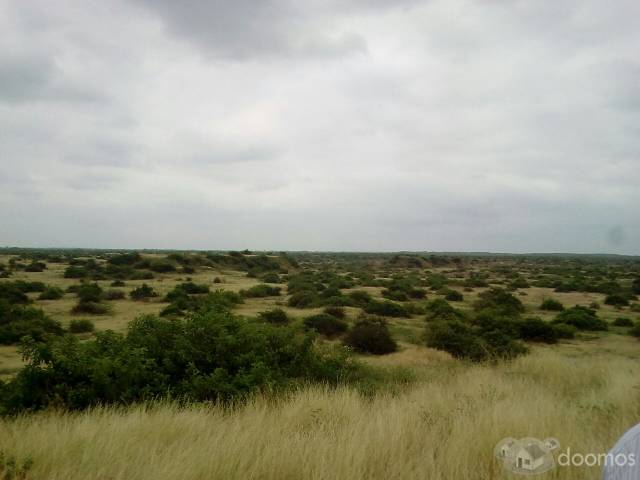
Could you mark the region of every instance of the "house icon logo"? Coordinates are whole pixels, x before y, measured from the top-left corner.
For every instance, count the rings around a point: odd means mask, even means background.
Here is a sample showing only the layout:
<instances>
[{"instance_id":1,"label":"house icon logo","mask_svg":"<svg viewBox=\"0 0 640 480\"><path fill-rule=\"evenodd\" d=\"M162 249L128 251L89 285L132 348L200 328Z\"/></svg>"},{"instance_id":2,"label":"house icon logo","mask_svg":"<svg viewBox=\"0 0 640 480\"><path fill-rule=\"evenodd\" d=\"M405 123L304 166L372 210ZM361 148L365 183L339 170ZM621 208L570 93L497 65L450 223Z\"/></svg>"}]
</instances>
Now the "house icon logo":
<instances>
[{"instance_id":1,"label":"house icon logo","mask_svg":"<svg viewBox=\"0 0 640 480\"><path fill-rule=\"evenodd\" d=\"M503 462L504 468L509 471L514 473L526 475L533 475L547 472L555 467L555 463L552 451L558 449L560 445L558 440L554 438L548 438L542 441L532 437L526 437L518 440L513 438L506 438L497 443L494 449L494 454L496 458Z\"/></svg>"}]
</instances>

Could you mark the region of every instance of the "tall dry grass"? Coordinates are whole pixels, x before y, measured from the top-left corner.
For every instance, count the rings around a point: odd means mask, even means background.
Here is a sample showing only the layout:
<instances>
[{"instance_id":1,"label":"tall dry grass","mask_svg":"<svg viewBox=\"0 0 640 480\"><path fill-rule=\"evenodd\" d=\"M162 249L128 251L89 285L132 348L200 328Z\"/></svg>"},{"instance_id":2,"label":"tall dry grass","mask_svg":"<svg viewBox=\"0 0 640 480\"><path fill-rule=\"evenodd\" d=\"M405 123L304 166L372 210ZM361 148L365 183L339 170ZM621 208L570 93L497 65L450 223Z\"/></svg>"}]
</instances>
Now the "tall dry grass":
<instances>
[{"instance_id":1,"label":"tall dry grass","mask_svg":"<svg viewBox=\"0 0 640 480\"><path fill-rule=\"evenodd\" d=\"M183 408L170 404L120 409L100 408L76 414L49 412L0 422L0 450L20 458L33 457L32 478L67 480L112 479L134 480L217 479L393 479L466 480L510 478L492 456L493 447L502 437L555 437L575 452L605 452L625 430L640 419L639 391L640 365L631 353L633 346L625 343L618 355L601 348L597 354L582 349L538 348L530 355L509 364L494 366L471 366L448 360L426 349L413 349L409 355L400 353L397 359L425 374L400 394L382 394L369 399L348 388L332 389L320 387L305 388L278 399L259 397L234 410L204 406ZM535 478L580 479L599 479L599 469L560 467L555 472Z\"/></svg>"}]
</instances>

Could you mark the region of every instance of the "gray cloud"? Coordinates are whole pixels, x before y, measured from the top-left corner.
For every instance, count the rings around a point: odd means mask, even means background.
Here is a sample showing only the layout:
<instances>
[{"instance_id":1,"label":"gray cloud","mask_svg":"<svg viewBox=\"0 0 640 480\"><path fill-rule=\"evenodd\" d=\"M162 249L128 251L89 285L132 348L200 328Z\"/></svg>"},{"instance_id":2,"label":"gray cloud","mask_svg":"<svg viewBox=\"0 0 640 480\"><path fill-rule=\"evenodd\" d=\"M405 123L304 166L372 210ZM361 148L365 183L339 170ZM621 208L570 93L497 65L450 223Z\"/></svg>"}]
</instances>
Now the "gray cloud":
<instances>
[{"instance_id":1,"label":"gray cloud","mask_svg":"<svg viewBox=\"0 0 640 480\"><path fill-rule=\"evenodd\" d=\"M0 8L0 244L57 246L375 250L452 250L616 252L640 254L640 224L636 205L640 204L639 65L637 60L639 4L627 0L612 6L593 0L556 3L452 0L295 1L181 2L134 0L63 0L53 10L45 0L8 0Z\"/></svg>"}]
</instances>

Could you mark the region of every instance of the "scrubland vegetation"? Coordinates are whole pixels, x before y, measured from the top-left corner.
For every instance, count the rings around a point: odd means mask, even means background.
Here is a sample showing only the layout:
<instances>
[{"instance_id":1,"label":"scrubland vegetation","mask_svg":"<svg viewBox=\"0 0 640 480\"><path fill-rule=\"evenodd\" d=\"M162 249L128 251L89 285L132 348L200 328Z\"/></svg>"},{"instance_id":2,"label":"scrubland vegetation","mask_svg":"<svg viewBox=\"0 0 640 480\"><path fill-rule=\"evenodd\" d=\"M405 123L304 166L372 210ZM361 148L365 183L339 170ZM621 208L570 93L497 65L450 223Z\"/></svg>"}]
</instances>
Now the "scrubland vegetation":
<instances>
[{"instance_id":1,"label":"scrubland vegetation","mask_svg":"<svg viewBox=\"0 0 640 480\"><path fill-rule=\"evenodd\" d=\"M354 478L509 479L493 456L493 446L504 437L554 437L577 452L606 452L624 431L640 420L640 306L640 260L634 257L344 254L223 252L138 252L6 250L0 253L0 440L0 475L55 479ZM598 468L564 466L541 478L599 478Z\"/></svg>"}]
</instances>

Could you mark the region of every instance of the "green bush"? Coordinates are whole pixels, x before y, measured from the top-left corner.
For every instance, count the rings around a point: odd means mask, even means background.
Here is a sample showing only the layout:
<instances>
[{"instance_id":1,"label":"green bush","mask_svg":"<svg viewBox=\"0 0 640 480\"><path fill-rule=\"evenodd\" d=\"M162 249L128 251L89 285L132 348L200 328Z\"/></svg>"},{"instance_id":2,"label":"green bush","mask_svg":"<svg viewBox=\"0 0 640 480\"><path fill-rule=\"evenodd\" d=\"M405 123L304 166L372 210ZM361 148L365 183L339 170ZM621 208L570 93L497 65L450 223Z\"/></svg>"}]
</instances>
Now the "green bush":
<instances>
[{"instance_id":1,"label":"green bush","mask_svg":"<svg viewBox=\"0 0 640 480\"><path fill-rule=\"evenodd\" d=\"M120 290L108 290L103 293L103 299L111 301L125 299L126 296L124 291Z\"/></svg>"},{"instance_id":2,"label":"green bush","mask_svg":"<svg viewBox=\"0 0 640 480\"><path fill-rule=\"evenodd\" d=\"M359 320L346 335L344 341L345 345L360 353L369 353L377 355L381 355L391 353L397 351L397 346L388 329L387 324L384 318L372 317L367 317Z\"/></svg>"},{"instance_id":3,"label":"green bush","mask_svg":"<svg viewBox=\"0 0 640 480\"><path fill-rule=\"evenodd\" d=\"M564 323L565 324L574 326L577 330L603 331L608 329L608 324L597 316L595 310L582 306L575 306L565 310L558 314L553 321L554 324Z\"/></svg>"},{"instance_id":4,"label":"green bush","mask_svg":"<svg viewBox=\"0 0 640 480\"><path fill-rule=\"evenodd\" d=\"M19 342L21 338L26 336L34 338L36 340L43 340L48 334L53 335L59 335L63 333L63 329L59 322L47 317L41 309L20 305L15 305L9 304L5 299L0 299L0 344L5 345L10 345Z\"/></svg>"},{"instance_id":5,"label":"green bush","mask_svg":"<svg viewBox=\"0 0 640 480\"><path fill-rule=\"evenodd\" d=\"M153 288L145 283L140 286L132 290L129 294L131 299L136 300L146 300L150 298L157 297L158 295Z\"/></svg>"},{"instance_id":6,"label":"green bush","mask_svg":"<svg viewBox=\"0 0 640 480\"><path fill-rule=\"evenodd\" d=\"M456 290L450 289L449 289L445 295L445 299L448 301L454 301L456 302L465 300L463 294Z\"/></svg>"},{"instance_id":7,"label":"green bush","mask_svg":"<svg viewBox=\"0 0 640 480\"><path fill-rule=\"evenodd\" d=\"M617 307L629 306L629 302L627 298L622 295L618 294L610 294L612 295L607 295L604 301L605 305L611 305Z\"/></svg>"},{"instance_id":8,"label":"green bush","mask_svg":"<svg viewBox=\"0 0 640 480\"><path fill-rule=\"evenodd\" d=\"M309 329L315 330L317 332L328 337L334 337L342 334L349 328L346 322L331 315L324 313L308 316L304 321L304 325Z\"/></svg>"},{"instance_id":9,"label":"green bush","mask_svg":"<svg viewBox=\"0 0 640 480\"><path fill-rule=\"evenodd\" d=\"M571 325L566 324L562 323L552 324L555 331L556 337L559 339L574 339L577 331L577 328Z\"/></svg>"},{"instance_id":10,"label":"green bush","mask_svg":"<svg viewBox=\"0 0 640 480\"><path fill-rule=\"evenodd\" d=\"M291 307L302 308L310 308L316 306L320 303L320 298L314 291L304 290L293 293L290 297L287 304Z\"/></svg>"},{"instance_id":11,"label":"green bush","mask_svg":"<svg viewBox=\"0 0 640 480\"><path fill-rule=\"evenodd\" d=\"M248 289L240 291L240 295L246 298L259 298L273 296L279 296L281 291L281 287L274 287L270 285L264 284L259 284L253 286Z\"/></svg>"},{"instance_id":12,"label":"green bush","mask_svg":"<svg viewBox=\"0 0 640 480\"><path fill-rule=\"evenodd\" d=\"M560 311L564 310L564 307L562 303L557 300L550 298L548 298L544 300L540 306L541 311L542 310L549 311Z\"/></svg>"},{"instance_id":13,"label":"green bush","mask_svg":"<svg viewBox=\"0 0 640 480\"><path fill-rule=\"evenodd\" d=\"M72 308L71 313L75 315L81 314L104 315L110 313L111 310L109 306L99 302L83 301L79 301L77 305Z\"/></svg>"},{"instance_id":14,"label":"green bush","mask_svg":"<svg viewBox=\"0 0 640 480\"><path fill-rule=\"evenodd\" d=\"M275 326L243 319L226 312L204 312L181 319L164 319L153 316L140 317L131 323L125 335L110 331L97 333L95 339L82 342L70 335L40 343L25 344L24 351L27 366L3 387L0 413L13 413L50 407L80 409L94 405L125 404L163 397L192 401L224 401L243 397L254 392L281 389L303 382L318 381L335 384L356 369L342 351L317 349L312 337L290 326Z\"/></svg>"},{"instance_id":15,"label":"green bush","mask_svg":"<svg viewBox=\"0 0 640 480\"><path fill-rule=\"evenodd\" d=\"M557 342L558 338L558 333L555 326L537 317L530 318L527 318L518 323L520 338L526 341L540 342L552 344Z\"/></svg>"},{"instance_id":16,"label":"green bush","mask_svg":"<svg viewBox=\"0 0 640 480\"><path fill-rule=\"evenodd\" d=\"M258 316L260 319L268 323L275 324L285 324L289 323L289 318L285 311L279 308L273 308L273 309L258 313Z\"/></svg>"},{"instance_id":17,"label":"green bush","mask_svg":"<svg viewBox=\"0 0 640 480\"><path fill-rule=\"evenodd\" d=\"M282 281L277 273L275 273L271 272L264 275L263 274L262 281L265 283L273 283L277 284L282 283Z\"/></svg>"},{"instance_id":18,"label":"green bush","mask_svg":"<svg viewBox=\"0 0 640 480\"><path fill-rule=\"evenodd\" d=\"M102 288L96 283L84 283L79 286L76 293L81 303L97 303L101 301L103 292Z\"/></svg>"},{"instance_id":19,"label":"green bush","mask_svg":"<svg viewBox=\"0 0 640 480\"><path fill-rule=\"evenodd\" d=\"M453 307L444 299L438 298L429 302L426 307L426 321L447 320L460 320L464 318L463 313Z\"/></svg>"},{"instance_id":20,"label":"green bush","mask_svg":"<svg viewBox=\"0 0 640 480\"><path fill-rule=\"evenodd\" d=\"M624 317L619 317L614 320L613 325L619 327L633 327L633 322L630 318Z\"/></svg>"},{"instance_id":21,"label":"green bush","mask_svg":"<svg viewBox=\"0 0 640 480\"><path fill-rule=\"evenodd\" d=\"M76 334L80 333L84 333L93 332L95 329L95 325L91 320L87 319L79 319L75 320L71 320L69 327L69 331Z\"/></svg>"},{"instance_id":22,"label":"green bush","mask_svg":"<svg viewBox=\"0 0 640 480\"><path fill-rule=\"evenodd\" d=\"M346 317L346 313L344 308L340 306L328 306L324 308L323 312L327 314L331 315L339 319L345 319Z\"/></svg>"},{"instance_id":23,"label":"green bush","mask_svg":"<svg viewBox=\"0 0 640 480\"><path fill-rule=\"evenodd\" d=\"M406 309L402 305L388 300L383 301L379 301L371 300L364 308L365 312L370 314L382 316L393 317L408 317L410 316Z\"/></svg>"},{"instance_id":24,"label":"green bush","mask_svg":"<svg viewBox=\"0 0 640 480\"><path fill-rule=\"evenodd\" d=\"M481 340L470 324L457 320L452 320L446 321L438 320L429 324L426 335L427 346L450 353L454 358L465 359L469 359L473 361L481 361L486 359L488 353Z\"/></svg>"},{"instance_id":25,"label":"green bush","mask_svg":"<svg viewBox=\"0 0 640 480\"><path fill-rule=\"evenodd\" d=\"M629 334L635 337L640 338L640 321L637 321L634 325L629 331Z\"/></svg>"},{"instance_id":26,"label":"green bush","mask_svg":"<svg viewBox=\"0 0 640 480\"><path fill-rule=\"evenodd\" d=\"M520 300L512 294L501 288L492 288L479 294L478 299L473 306L477 310L491 310L501 315L512 316L517 316L524 311L524 307Z\"/></svg>"},{"instance_id":27,"label":"green bush","mask_svg":"<svg viewBox=\"0 0 640 480\"><path fill-rule=\"evenodd\" d=\"M57 287L49 286L37 297L41 300L57 300L63 298L64 294L63 290Z\"/></svg>"},{"instance_id":28,"label":"green bush","mask_svg":"<svg viewBox=\"0 0 640 480\"><path fill-rule=\"evenodd\" d=\"M356 290L348 293L348 297L352 306L357 307L363 308L374 299L371 296L367 291L361 290Z\"/></svg>"}]
</instances>

